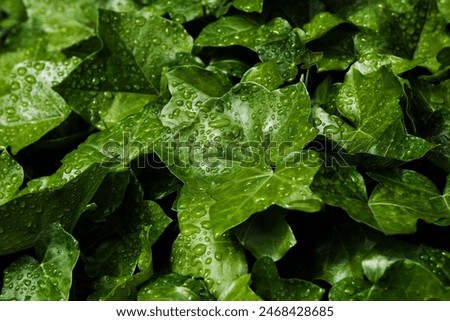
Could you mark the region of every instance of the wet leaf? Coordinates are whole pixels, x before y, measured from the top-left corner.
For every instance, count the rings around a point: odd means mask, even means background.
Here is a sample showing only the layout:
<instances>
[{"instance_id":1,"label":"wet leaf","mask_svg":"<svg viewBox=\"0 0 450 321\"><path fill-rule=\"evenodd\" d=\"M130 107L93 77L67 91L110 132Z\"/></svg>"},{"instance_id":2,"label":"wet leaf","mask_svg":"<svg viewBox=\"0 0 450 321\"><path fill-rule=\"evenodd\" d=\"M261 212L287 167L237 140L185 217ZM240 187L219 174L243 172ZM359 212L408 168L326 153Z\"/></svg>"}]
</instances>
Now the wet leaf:
<instances>
[{"instance_id":1,"label":"wet leaf","mask_svg":"<svg viewBox=\"0 0 450 321\"><path fill-rule=\"evenodd\" d=\"M306 301L321 300L325 290L314 284L300 279L284 279L279 277L275 263L269 257L261 257L255 264L253 268L252 275L253 286L255 293L265 300L272 301Z\"/></svg>"},{"instance_id":2,"label":"wet leaf","mask_svg":"<svg viewBox=\"0 0 450 321\"><path fill-rule=\"evenodd\" d=\"M44 227L54 222L60 222L66 230L71 231L77 222L80 215L93 197L108 171L112 169L122 169L132 160L144 153L153 152L153 147L165 133L164 129L159 120L151 109L147 109L138 115L129 117L115 127L92 136L84 143L62 160L63 165L53 175L39 178L28 182L27 187L23 189L12 200L0 207L0 253L9 253L31 247L35 238ZM133 144L137 141L143 141L147 144ZM126 136L128 140L124 140L124 132Z\"/></svg>"},{"instance_id":3,"label":"wet leaf","mask_svg":"<svg viewBox=\"0 0 450 321\"><path fill-rule=\"evenodd\" d=\"M347 123L337 116L328 114L319 107L314 110L314 115L316 119L317 127L322 134L336 142L350 153L366 153L374 155L402 160L410 160L419 158L433 148L432 144L418 137L408 134L403 123L403 115L399 103L403 93L401 85L397 78L388 67L382 66L377 71L361 72L355 64L347 74L344 82L340 89L336 99L336 104L341 117L346 117ZM383 91L383 95L378 94Z\"/></svg>"},{"instance_id":4,"label":"wet leaf","mask_svg":"<svg viewBox=\"0 0 450 321\"><path fill-rule=\"evenodd\" d=\"M251 281L251 274L245 274L240 277L236 279L226 288L224 290L218 300L225 301L261 301L262 299L252 291L250 287Z\"/></svg>"},{"instance_id":5,"label":"wet leaf","mask_svg":"<svg viewBox=\"0 0 450 321\"><path fill-rule=\"evenodd\" d=\"M79 59L71 59L64 62L56 63L44 61L30 62L24 62L16 65L11 76L10 89L10 94L5 96L0 97L0 145L5 147L10 145L14 154L28 145L36 141L45 134L63 122L69 115L70 109L62 97L60 97L51 87L60 82L79 63Z\"/></svg>"},{"instance_id":6,"label":"wet leaf","mask_svg":"<svg viewBox=\"0 0 450 321\"><path fill-rule=\"evenodd\" d=\"M177 202L178 218L180 225L180 233L173 245L172 249L171 258L172 270L180 274L204 279L209 290L214 297L218 298L223 292L234 280L247 272L247 265L242 247L238 244L232 232L228 232L222 235L215 236L212 229L212 224L210 216L210 207L215 201L204 192L195 189L183 188L180 196Z\"/></svg>"},{"instance_id":7,"label":"wet leaf","mask_svg":"<svg viewBox=\"0 0 450 321\"><path fill-rule=\"evenodd\" d=\"M254 82L259 84L265 87L270 90L274 90L284 83L284 79L279 72L278 67L276 60L271 60L271 61L260 63L251 68L247 70L245 74L243 75L242 80L248 82Z\"/></svg>"},{"instance_id":8,"label":"wet leaf","mask_svg":"<svg viewBox=\"0 0 450 321\"><path fill-rule=\"evenodd\" d=\"M197 301L210 300L212 299L203 281L189 277L183 276L173 273L171 274L167 274L152 280L139 291L138 296L138 301Z\"/></svg>"},{"instance_id":9,"label":"wet leaf","mask_svg":"<svg viewBox=\"0 0 450 321\"><path fill-rule=\"evenodd\" d=\"M23 169L7 151L3 151L0 155L0 169L1 167L0 176L0 205L5 203L14 197L23 182L24 176Z\"/></svg>"},{"instance_id":10,"label":"wet leaf","mask_svg":"<svg viewBox=\"0 0 450 321\"><path fill-rule=\"evenodd\" d=\"M72 284L72 271L78 259L79 253L77 241L58 224L52 224L44 229L38 236L35 243L36 256L38 260L30 256L23 256L9 266L4 272L4 278L2 291L0 295L0 300L38 301L51 300L49 301L68 300L70 291Z\"/></svg>"},{"instance_id":11,"label":"wet leaf","mask_svg":"<svg viewBox=\"0 0 450 321\"><path fill-rule=\"evenodd\" d=\"M304 44L300 38L300 29L294 29L282 39L263 44L256 47L257 52L262 62L266 62L275 61L277 67L278 73L284 81L292 82L297 75L298 70L297 65L300 64L302 55L305 50Z\"/></svg>"},{"instance_id":12,"label":"wet leaf","mask_svg":"<svg viewBox=\"0 0 450 321\"><path fill-rule=\"evenodd\" d=\"M365 182L361 174L357 171L355 167L351 166L346 163L339 163L335 162L335 164L322 166L318 173L317 173L311 186L312 191L318 195L326 204L339 207L343 209L356 221L364 223L377 229L380 228L368 204L368 199Z\"/></svg>"},{"instance_id":13,"label":"wet leaf","mask_svg":"<svg viewBox=\"0 0 450 321\"><path fill-rule=\"evenodd\" d=\"M217 10L219 10L225 1L223 0L210 0L206 1L190 0L176 0L169 2L162 0L148 1L140 0L146 7L146 9L155 14L160 15L168 13L173 21L181 24L187 22L200 18L215 14Z\"/></svg>"},{"instance_id":14,"label":"wet leaf","mask_svg":"<svg viewBox=\"0 0 450 321\"><path fill-rule=\"evenodd\" d=\"M176 65L182 54L189 54L192 48L192 39L180 25L161 17L155 16L145 11L141 12L119 13L100 9L98 35L103 45L100 50L86 58L79 67L72 72L57 89L73 110L97 127L103 129L141 110L146 104L157 100L155 94L159 94L161 72L165 66ZM147 37L148 34L156 36Z\"/></svg>"},{"instance_id":15,"label":"wet leaf","mask_svg":"<svg viewBox=\"0 0 450 321\"><path fill-rule=\"evenodd\" d=\"M302 27L304 33L301 37L302 41L306 43L320 38L326 34L326 33L340 24L344 23L344 20L328 12L321 12L313 17L313 19Z\"/></svg>"},{"instance_id":16,"label":"wet leaf","mask_svg":"<svg viewBox=\"0 0 450 321\"><path fill-rule=\"evenodd\" d=\"M99 278L95 285L95 291L90 295L89 300L122 300L137 299L137 287L150 278L153 274L153 261L151 247L156 241L171 221L156 203L143 200L143 192L136 178L132 177L121 206L115 214L122 227L123 231L119 237L102 242L96 250L93 256L86 258L86 273L93 278Z\"/></svg>"},{"instance_id":17,"label":"wet leaf","mask_svg":"<svg viewBox=\"0 0 450 321\"><path fill-rule=\"evenodd\" d=\"M204 28L199 36L195 41L195 45L205 47L205 46L222 47L237 45L243 46L256 51L257 46L281 39L291 30L289 23L283 19L279 18L275 18L266 24L261 25L242 16L225 16L210 24L205 28Z\"/></svg>"},{"instance_id":18,"label":"wet leaf","mask_svg":"<svg viewBox=\"0 0 450 321\"><path fill-rule=\"evenodd\" d=\"M256 258L260 258L264 256L270 257L272 260L276 261L282 258L290 248L292 248L297 242L291 228L284 219L286 215L286 211L276 207L272 207L265 211L254 215L246 221L235 228L234 231L241 244L253 254Z\"/></svg>"},{"instance_id":19,"label":"wet leaf","mask_svg":"<svg viewBox=\"0 0 450 321\"><path fill-rule=\"evenodd\" d=\"M369 201L369 205L379 225L384 232L388 234L405 233L411 233L415 231L417 220L421 219L429 223L448 225L450 224L450 209L448 203L449 194L442 195L433 183L426 177L416 172L408 170L398 170L374 173L369 174L380 183L371 194Z\"/></svg>"},{"instance_id":20,"label":"wet leaf","mask_svg":"<svg viewBox=\"0 0 450 321\"><path fill-rule=\"evenodd\" d=\"M354 225L347 225L335 229L326 239L322 240L318 248L316 263L322 271L320 278L327 280L332 286L329 296L329 300L403 300L407 298L411 300L447 300L449 293L450 277L449 270L449 252L421 245L419 246L402 242L393 238L386 238L385 236Z\"/></svg>"},{"instance_id":21,"label":"wet leaf","mask_svg":"<svg viewBox=\"0 0 450 321\"><path fill-rule=\"evenodd\" d=\"M307 212L314 212L321 209L321 200L310 191L309 186L320 165L317 161L317 156L312 153L300 153L291 155L291 159L280 161L274 171L263 165L251 167L241 167L227 176L228 181L212 187L208 193L217 201L211 208L211 217L215 233L220 234L227 230L240 224L246 220L253 214L264 210L273 205L278 205L285 208L299 210Z\"/></svg>"},{"instance_id":22,"label":"wet leaf","mask_svg":"<svg viewBox=\"0 0 450 321\"><path fill-rule=\"evenodd\" d=\"M233 6L240 10L247 12L257 12L261 13L263 8L264 0L234 0L233 2Z\"/></svg>"},{"instance_id":23,"label":"wet leaf","mask_svg":"<svg viewBox=\"0 0 450 321\"><path fill-rule=\"evenodd\" d=\"M190 66L176 68L166 75L169 86L169 90L172 96L168 104L166 104L161 112L161 117L164 125L173 129L178 129L187 127L193 123L202 106L209 97L220 97L228 91L231 85L225 77L221 77L221 75L198 67Z\"/></svg>"},{"instance_id":24,"label":"wet leaf","mask_svg":"<svg viewBox=\"0 0 450 321\"><path fill-rule=\"evenodd\" d=\"M358 283L352 280L345 279L338 283L333 288L329 298L332 300L347 300L388 301L406 300L413 301L448 300L450 297L450 287L444 287L440 281L429 271L418 264L408 260L395 262L386 272L383 279L371 286L361 281Z\"/></svg>"},{"instance_id":25,"label":"wet leaf","mask_svg":"<svg viewBox=\"0 0 450 321\"><path fill-rule=\"evenodd\" d=\"M447 19L439 12L435 5L434 1L431 1L427 14L427 19L423 27L421 35L416 50L414 54L414 58L424 60L424 61L421 65L434 72L438 71L440 64L437 60L438 53L444 48L450 46L450 36L446 29L448 22L448 16ZM442 9L446 4L441 4ZM438 3L443 1L435 1ZM450 7L447 2L447 7ZM446 14L448 15L448 8Z\"/></svg>"}]
</instances>

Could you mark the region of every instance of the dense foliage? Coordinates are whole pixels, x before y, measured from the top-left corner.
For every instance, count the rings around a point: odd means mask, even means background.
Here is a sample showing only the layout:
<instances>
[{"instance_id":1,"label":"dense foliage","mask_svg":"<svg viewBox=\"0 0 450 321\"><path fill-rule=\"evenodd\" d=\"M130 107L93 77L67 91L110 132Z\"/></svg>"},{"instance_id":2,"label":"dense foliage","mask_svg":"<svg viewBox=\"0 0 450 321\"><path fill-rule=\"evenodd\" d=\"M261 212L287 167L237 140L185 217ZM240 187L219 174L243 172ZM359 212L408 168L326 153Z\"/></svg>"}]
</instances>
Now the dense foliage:
<instances>
[{"instance_id":1,"label":"dense foliage","mask_svg":"<svg viewBox=\"0 0 450 321\"><path fill-rule=\"evenodd\" d=\"M0 260L2 300L435 300L450 300L450 0L168 0L42 0L1 0L0 9Z\"/></svg>"}]
</instances>

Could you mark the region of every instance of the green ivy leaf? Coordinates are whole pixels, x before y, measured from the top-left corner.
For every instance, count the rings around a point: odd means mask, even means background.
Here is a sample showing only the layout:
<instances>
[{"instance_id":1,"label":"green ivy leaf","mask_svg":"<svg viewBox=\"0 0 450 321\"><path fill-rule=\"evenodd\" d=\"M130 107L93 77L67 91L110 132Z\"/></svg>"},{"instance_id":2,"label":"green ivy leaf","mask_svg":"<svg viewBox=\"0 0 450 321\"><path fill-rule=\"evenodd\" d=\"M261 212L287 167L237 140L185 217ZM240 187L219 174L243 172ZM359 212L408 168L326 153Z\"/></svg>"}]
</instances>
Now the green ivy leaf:
<instances>
[{"instance_id":1,"label":"green ivy leaf","mask_svg":"<svg viewBox=\"0 0 450 321\"><path fill-rule=\"evenodd\" d=\"M368 204L368 199L365 182L361 174L357 171L355 167L351 166L346 163L335 163L330 166L322 166L318 173L317 173L311 186L312 191L315 193L328 205L339 207L345 210L355 221L364 223L374 228L379 229L378 223L375 219L373 214Z\"/></svg>"},{"instance_id":2,"label":"green ivy leaf","mask_svg":"<svg viewBox=\"0 0 450 321\"><path fill-rule=\"evenodd\" d=\"M272 207L265 211L252 216L246 221L235 228L234 231L241 244L253 254L258 259L264 256L270 257L272 260L276 261L282 258L290 248L292 248L296 243L295 237L288 223L285 221L286 211L276 207Z\"/></svg>"},{"instance_id":3,"label":"green ivy leaf","mask_svg":"<svg viewBox=\"0 0 450 321\"><path fill-rule=\"evenodd\" d=\"M245 12L257 12L261 13L263 8L264 0L234 0L232 3L234 7Z\"/></svg>"},{"instance_id":4,"label":"green ivy leaf","mask_svg":"<svg viewBox=\"0 0 450 321\"><path fill-rule=\"evenodd\" d=\"M373 233L367 232L361 226L353 225L346 225L335 229L319 242L316 248L316 256L317 260L316 265L317 270L316 275L317 278L324 280L333 285L346 278L362 279L364 275L362 261L367 253L370 253L375 245Z\"/></svg>"},{"instance_id":5,"label":"green ivy leaf","mask_svg":"<svg viewBox=\"0 0 450 321\"><path fill-rule=\"evenodd\" d=\"M211 300L212 298L208 291L204 282L200 280L172 273L170 274L164 275L152 280L146 285L139 290L138 297L138 301L200 301Z\"/></svg>"},{"instance_id":6,"label":"green ivy leaf","mask_svg":"<svg viewBox=\"0 0 450 321\"><path fill-rule=\"evenodd\" d=\"M263 257L258 259L253 268L252 275L253 286L255 293L265 300L272 301L304 301L321 300L322 297L325 291L315 284L299 279L284 279L279 277L275 263L268 257Z\"/></svg>"},{"instance_id":7,"label":"green ivy leaf","mask_svg":"<svg viewBox=\"0 0 450 321\"><path fill-rule=\"evenodd\" d=\"M256 50L262 62L276 61L278 73L284 80L290 82L294 80L297 75L298 70L297 65L300 64L302 55L305 51L305 47L300 37L300 29L294 29L284 37L284 38L263 44L256 47Z\"/></svg>"},{"instance_id":8,"label":"green ivy leaf","mask_svg":"<svg viewBox=\"0 0 450 321\"><path fill-rule=\"evenodd\" d=\"M315 153L301 152L302 148L315 136L315 131L309 123L310 103L304 83L298 83L270 93L266 88L254 83L240 83L220 98L212 97L203 103L192 125L181 130L164 143L166 147L179 144L179 148L158 151L160 155L169 166L170 170L188 185L203 187L217 202L211 205L211 218L215 232L219 235L249 218L253 213L264 210L275 203L283 207L315 212L321 208L321 201L310 191L309 186L320 165ZM202 144L217 149L208 154L192 154L192 148L202 148ZM284 124L281 126L274 126L276 122ZM269 165L276 167L275 172Z\"/></svg>"},{"instance_id":9,"label":"green ivy leaf","mask_svg":"<svg viewBox=\"0 0 450 321\"><path fill-rule=\"evenodd\" d=\"M106 170L95 164L85 168L81 172L73 167L71 173L69 165L63 169L68 171L68 175L61 171L50 178L46 177L32 181L14 198L0 207L0 253L5 254L25 249L33 245L35 239L40 232L51 223L58 222L68 231L72 230L85 207L89 202L106 174Z\"/></svg>"},{"instance_id":10,"label":"green ivy leaf","mask_svg":"<svg viewBox=\"0 0 450 321\"><path fill-rule=\"evenodd\" d=\"M232 77L241 78L245 73L249 67L245 62L239 60L229 59L215 59L210 62L207 68L208 70L221 72L229 78L234 78Z\"/></svg>"},{"instance_id":11,"label":"green ivy leaf","mask_svg":"<svg viewBox=\"0 0 450 321\"><path fill-rule=\"evenodd\" d=\"M302 41L306 43L320 38L328 32L337 26L345 22L345 21L338 17L328 12L321 12L314 16L312 20L303 26L302 28L304 32L301 36Z\"/></svg>"},{"instance_id":12,"label":"green ivy leaf","mask_svg":"<svg viewBox=\"0 0 450 321\"><path fill-rule=\"evenodd\" d=\"M242 81L248 82L252 82L257 83L265 87L270 90L274 90L284 83L284 79L279 72L278 67L276 60L272 60L270 61L256 64L255 66L247 70L242 77Z\"/></svg>"},{"instance_id":13,"label":"green ivy leaf","mask_svg":"<svg viewBox=\"0 0 450 321\"><path fill-rule=\"evenodd\" d=\"M123 231L120 237L102 242L97 249L93 256L86 258L86 273L93 278L99 278L95 285L95 291L90 296L90 300L128 300L137 298L137 287L151 277L153 273L153 261L151 247L156 241L171 221L156 203L143 200L143 192L136 178L132 177L123 201L116 213L117 219L121 224Z\"/></svg>"},{"instance_id":14,"label":"green ivy leaf","mask_svg":"<svg viewBox=\"0 0 450 321\"><path fill-rule=\"evenodd\" d=\"M449 252L422 245L416 246L405 243L395 242L390 243L386 242L379 242L364 258L362 265L364 272L368 280L375 283L381 280L388 269L393 264L398 261L407 260L415 262L427 269L431 272L441 281L443 285L450 286L450 256Z\"/></svg>"},{"instance_id":15,"label":"green ivy leaf","mask_svg":"<svg viewBox=\"0 0 450 321\"><path fill-rule=\"evenodd\" d=\"M430 1L429 8L427 14L427 18L422 30L420 38L414 56L415 59L421 59L425 61L421 65L427 68L431 71L434 72L438 71L440 67L440 63L437 59L437 55L442 49L450 46L450 36L446 28L449 21L438 10L434 1ZM441 4L441 7L446 6ZM442 1L435 1L438 3ZM447 14L448 16L448 9Z\"/></svg>"},{"instance_id":16,"label":"green ivy leaf","mask_svg":"<svg viewBox=\"0 0 450 321\"><path fill-rule=\"evenodd\" d=\"M382 66L376 71L362 72L358 69L358 65L354 65L347 74L344 82L340 89L336 99L336 104L341 117L345 117L349 124L337 116L329 114L320 108L313 109L317 127L323 135L336 142L350 153L366 153L378 156L402 160L410 160L420 158L434 146L432 144L418 137L407 134L403 121L403 114L398 102L404 93L399 81L389 68Z\"/></svg>"},{"instance_id":17,"label":"green ivy leaf","mask_svg":"<svg viewBox=\"0 0 450 321\"><path fill-rule=\"evenodd\" d=\"M220 234L242 223L255 213L262 211L273 205L278 205L285 208L311 212L319 211L321 207L321 200L308 188L320 166L316 153L304 153L294 153L288 158L278 163L275 171L264 165L237 168L230 174L226 176L228 180L211 188L208 192L217 202L211 206L211 218L215 232ZM294 163L293 159L298 159Z\"/></svg>"},{"instance_id":18,"label":"green ivy leaf","mask_svg":"<svg viewBox=\"0 0 450 321\"><path fill-rule=\"evenodd\" d=\"M164 0L155 0L150 2L141 0L146 6L146 10L158 15L163 15L164 13L168 13L173 21L181 24L187 22L210 15L214 14L221 8L225 1L223 0L210 0L206 1L190 0L175 0L171 2L168 2Z\"/></svg>"},{"instance_id":19,"label":"green ivy leaf","mask_svg":"<svg viewBox=\"0 0 450 321\"><path fill-rule=\"evenodd\" d=\"M152 109L148 108L136 115L129 117L113 128L93 135L84 143L62 160L63 164L55 174L30 181L27 186L12 200L0 207L0 253L6 254L30 247L38 233L46 226L54 222L59 222L68 230L72 230L81 214L87 206L110 169L121 169L141 154L153 152L154 147L162 137L166 135L166 131ZM135 142L146 142L144 144ZM9 215L14 212L14 216Z\"/></svg>"},{"instance_id":20,"label":"green ivy leaf","mask_svg":"<svg viewBox=\"0 0 450 321\"><path fill-rule=\"evenodd\" d=\"M177 68L166 74L169 85L169 89L172 96L168 104L165 105L160 116L164 125L173 129L178 129L187 127L193 123L199 112L201 107L205 101L211 97L220 97L230 89L231 85L227 79L219 74L194 66L186 66Z\"/></svg>"},{"instance_id":21,"label":"green ivy leaf","mask_svg":"<svg viewBox=\"0 0 450 321\"><path fill-rule=\"evenodd\" d=\"M412 233L416 231L416 225L419 218L429 223L446 225L450 224L450 210L447 199L449 195L441 195L435 185L426 177L414 171L406 170L389 171L369 174L380 183L371 194L369 201L369 205L381 229L387 234Z\"/></svg>"},{"instance_id":22,"label":"green ivy leaf","mask_svg":"<svg viewBox=\"0 0 450 321\"><path fill-rule=\"evenodd\" d=\"M231 231L219 236L214 236L210 214L210 207L215 201L204 192L191 188L183 188L177 201L177 205L180 233L173 245L171 257L173 271L180 274L204 279L209 290L214 297L218 298L224 290L227 287L237 278L247 272L247 265L242 249L236 241Z\"/></svg>"},{"instance_id":23,"label":"green ivy leaf","mask_svg":"<svg viewBox=\"0 0 450 321\"><path fill-rule=\"evenodd\" d=\"M447 0L439 0L438 2L437 0L437 5L440 12L445 18L449 23L450 19L450 2Z\"/></svg>"},{"instance_id":24,"label":"green ivy leaf","mask_svg":"<svg viewBox=\"0 0 450 321\"><path fill-rule=\"evenodd\" d=\"M321 72L331 70L345 70L355 59L353 39L353 33L350 28L344 25L345 21L338 16L325 11L317 14L313 17L311 21L302 26L304 32L300 34L302 41L307 44L307 48L315 52L323 54L317 62L318 71Z\"/></svg>"},{"instance_id":25,"label":"green ivy leaf","mask_svg":"<svg viewBox=\"0 0 450 321\"><path fill-rule=\"evenodd\" d=\"M437 300L449 300L450 296L450 287L443 286L439 279L428 270L416 263L408 260L396 261L386 272L382 280L371 286L363 281L355 282L354 280L344 279L332 288L330 295L330 300L342 300L393 301L403 300L414 301Z\"/></svg>"},{"instance_id":26,"label":"green ivy leaf","mask_svg":"<svg viewBox=\"0 0 450 321\"><path fill-rule=\"evenodd\" d=\"M317 248L317 257L318 277L330 283L332 287L329 296L329 300L401 300L408 298L415 300L423 300L442 299L448 297L450 281L450 252L422 245L419 246L402 242L397 239L380 234L353 224L344 226L335 227L328 237L321 240Z\"/></svg>"},{"instance_id":27,"label":"green ivy leaf","mask_svg":"<svg viewBox=\"0 0 450 321\"><path fill-rule=\"evenodd\" d=\"M35 244L36 256L39 261L29 256L23 256L9 266L4 272L3 288L0 296L0 300L17 300L24 301L49 300L53 301L62 300L68 300L70 291L72 284L72 271L78 259L79 253L78 245L76 240L62 228L60 224L55 223L49 226L40 233L37 238Z\"/></svg>"},{"instance_id":28,"label":"green ivy leaf","mask_svg":"<svg viewBox=\"0 0 450 321\"><path fill-rule=\"evenodd\" d=\"M1 205L12 199L19 189L23 182L24 176L23 169L7 151L3 151L0 155L0 168L2 169L0 172L0 205Z\"/></svg>"},{"instance_id":29,"label":"green ivy leaf","mask_svg":"<svg viewBox=\"0 0 450 321\"><path fill-rule=\"evenodd\" d=\"M100 50L86 58L57 88L58 92L63 96L71 108L97 127L103 129L139 111L148 103L157 100L156 94L160 92L160 80L163 67L177 64L183 54L189 54L192 49L192 39L181 26L169 20L156 16L144 11L139 12L121 13L104 10L99 10L99 20L98 35L103 45ZM148 34L156 36L148 38Z\"/></svg>"},{"instance_id":30,"label":"green ivy leaf","mask_svg":"<svg viewBox=\"0 0 450 321\"><path fill-rule=\"evenodd\" d=\"M447 134L450 129L450 109L446 107L450 102L450 81L446 80L437 84L433 84L425 81L421 81L413 85L414 92L420 100L422 109L426 109L422 117L426 117L421 134L425 136L429 141L438 145L430 151L427 155L428 158L437 165L444 169L446 172L450 172L450 141Z\"/></svg>"},{"instance_id":31,"label":"green ivy leaf","mask_svg":"<svg viewBox=\"0 0 450 321\"><path fill-rule=\"evenodd\" d=\"M303 82L270 92L263 86L252 83L240 83L220 98L213 97L201 103L198 110L200 111L194 119L191 126L182 129L176 133L165 142L166 150L160 151L160 155L174 173L182 180L186 180L191 176L195 176L197 182L207 180L208 176L225 173L233 162L243 162L245 166L261 165L260 168L266 171L262 163L274 164L284 158L292 152L300 150L315 137L316 132L309 122L310 106L309 97ZM188 146L192 148L211 148L211 153L199 154L190 152ZM188 105L179 106L180 115L191 112ZM283 126L274 125L278 122L283 122ZM202 93L192 93L200 97ZM168 147L175 144L175 148Z\"/></svg>"},{"instance_id":32,"label":"green ivy leaf","mask_svg":"<svg viewBox=\"0 0 450 321\"><path fill-rule=\"evenodd\" d=\"M255 51L256 47L273 41L281 39L289 33L292 29L288 22L281 18L275 18L266 24L262 25L250 20L243 16L226 16L206 26L195 41L195 45L203 47L209 46L218 47L223 47L237 45L243 46Z\"/></svg>"},{"instance_id":33,"label":"green ivy leaf","mask_svg":"<svg viewBox=\"0 0 450 321\"><path fill-rule=\"evenodd\" d=\"M224 289L220 296L218 300L221 301L261 301L262 299L252 291L250 287L251 283L251 274L244 274L238 278L233 281L228 287Z\"/></svg>"},{"instance_id":34,"label":"green ivy leaf","mask_svg":"<svg viewBox=\"0 0 450 321\"><path fill-rule=\"evenodd\" d=\"M45 61L31 62L31 61L18 64L15 68L11 77L10 87L11 91L9 95L0 97L0 146L11 146L13 154L36 141L49 131L63 122L69 115L70 109L65 102L57 93L52 90L52 86L60 82L79 63L79 59L71 59L63 62L56 63Z\"/></svg>"},{"instance_id":35,"label":"green ivy leaf","mask_svg":"<svg viewBox=\"0 0 450 321\"><path fill-rule=\"evenodd\" d=\"M126 170L121 170L117 171L108 172L96 193L91 200L91 204L95 206L95 210L83 214L83 217L95 222L99 222L103 221L121 205L130 179L130 173Z\"/></svg>"},{"instance_id":36,"label":"green ivy leaf","mask_svg":"<svg viewBox=\"0 0 450 321\"><path fill-rule=\"evenodd\" d=\"M91 0L84 0L77 4L73 3L69 4L61 0L53 1L47 1L39 2L28 0L23 0L25 5L28 17L37 21L42 29L46 31L46 37L49 41L50 46L55 46L55 48L49 47L50 50L65 48L81 40L88 38L94 34L94 19L93 22L83 9L90 6L94 7L95 1Z\"/></svg>"}]
</instances>

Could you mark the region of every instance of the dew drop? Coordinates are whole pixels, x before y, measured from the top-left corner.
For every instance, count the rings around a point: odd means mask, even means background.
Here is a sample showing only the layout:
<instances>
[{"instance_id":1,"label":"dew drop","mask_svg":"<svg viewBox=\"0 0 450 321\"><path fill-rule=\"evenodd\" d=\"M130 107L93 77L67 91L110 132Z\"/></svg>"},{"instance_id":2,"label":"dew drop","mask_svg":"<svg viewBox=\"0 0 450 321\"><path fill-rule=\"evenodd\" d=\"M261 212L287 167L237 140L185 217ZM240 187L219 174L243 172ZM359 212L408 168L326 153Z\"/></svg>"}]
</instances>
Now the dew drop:
<instances>
[{"instance_id":1,"label":"dew drop","mask_svg":"<svg viewBox=\"0 0 450 321\"><path fill-rule=\"evenodd\" d=\"M36 62L34 66L35 69L39 71L43 70L45 68L45 64L42 62Z\"/></svg>"},{"instance_id":2,"label":"dew drop","mask_svg":"<svg viewBox=\"0 0 450 321\"><path fill-rule=\"evenodd\" d=\"M177 14L173 16L173 21L175 21L177 23L181 24L185 22L186 20L186 18L182 15L181 14Z\"/></svg>"},{"instance_id":3,"label":"dew drop","mask_svg":"<svg viewBox=\"0 0 450 321\"><path fill-rule=\"evenodd\" d=\"M201 221L201 226L205 229L211 229L212 225L210 221L203 221L202 223Z\"/></svg>"},{"instance_id":4,"label":"dew drop","mask_svg":"<svg viewBox=\"0 0 450 321\"><path fill-rule=\"evenodd\" d=\"M27 69L24 67L19 67L17 71L17 72L20 76L24 76L27 72Z\"/></svg>"},{"instance_id":5,"label":"dew drop","mask_svg":"<svg viewBox=\"0 0 450 321\"><path fill-rule=\"evenodd\" d=\"M319 126L322 125L322 121L318 118L315 118L313 121L313 122L315 126Z\"/></svg>"},{"instance_id":6,"label":"dew drop","mask_svg":"<svg viewBox=\"0 0 450 321\"><path fill-rule=\"evenodd\" d=\"M181 229L181 233L185 236L189 236L200 232L200 228L194 225L190 224L185 224Z\"/></svg>"},{"instance_id":7,"label":"dew drop","mask_svg":"<svg viewBox=\"0 0 450 321\"><path fill-rule=\"evenodd\" d=\"M428 261L430 259L428 255L426 254L424 254L419 257L424 261Z\"/></svg>"},{"instance_id":8,"label":"dew drop","mask_svg":"<svg viewBox=\"0 0 450 321\"><path fill-rule=\"evenodd\" d=\"M180 113L180 109L178 108L177 108L173 110L172 115L174 117L178 117Z\"/></svg>"},{"instance_id":9,"label":"dew drop","mask_svg":"<svg viewBox=\"0 0 450 321\"><path fill-rule=\"evenodd\" d=\"M159 37L155 37L152 39L152 43L155 45L159 45L163 42L162 41Z\"/></svg>"},{"instance_id":10,"label":"dew drop","mask_svg":"<svg viewBox=\"0 0 450 321\"><path fill-rule=\"evenodd\" d=\"M352 285L350 285L344 289L345 294L349 295L353 295L356 291L356 288Z\"/></svg>"},{"instance_id":11,"label":"dew drop","mask_svg":"<svg viewBox=\"0 0 450 321\"><path fill-rule=\"evenodd\" d=\"M146 21L147 20L143 17L139 17L137 18L136 18L135 22L137 26L141 27L145 25Z\"/></svg>"},{"instance_id":12,"label":"dew drop","mask_svg":"<svg viewBox=\"0 0 450 321\"><path fill-rule=\"evenodd\" d=\"M11 83L11 88L12 90L16 90L20 89L20 84L18 82L14 81Z\"/></svg>"},{"instance_id":13,"label":"dew drop","mask_svg":"<svg viewBox=\"0 0 450 321\"><path fill-rule=\"evenodd\" d=\"M202 244L196 244L198 245L194 246L193 251L196 255L201 255L205 253L207 248L206 245Z\"/></svg>"},{"instance_id":14,"label":"dew drop","mask_svg":"<svg viewBox=\"0 0 450 321\"><path fill-rule=\"evenodd\" d=\"M218 118L220 119L216 119L209 122L209 126L216 129L222 128L228 126L230 124L230 120L226 118Z\"/></svg>"},{"instance_id":15,"label":"dew drop","mask_svg":"<svg viewBox=\"0 0 450 321\"><path fill-rule=\"evenodd\" d=\"M27 75L25 78L25 79L28 83L32 84L36 83L36 80L34 76L32 75Z\"/></svg>"}]
</instances>

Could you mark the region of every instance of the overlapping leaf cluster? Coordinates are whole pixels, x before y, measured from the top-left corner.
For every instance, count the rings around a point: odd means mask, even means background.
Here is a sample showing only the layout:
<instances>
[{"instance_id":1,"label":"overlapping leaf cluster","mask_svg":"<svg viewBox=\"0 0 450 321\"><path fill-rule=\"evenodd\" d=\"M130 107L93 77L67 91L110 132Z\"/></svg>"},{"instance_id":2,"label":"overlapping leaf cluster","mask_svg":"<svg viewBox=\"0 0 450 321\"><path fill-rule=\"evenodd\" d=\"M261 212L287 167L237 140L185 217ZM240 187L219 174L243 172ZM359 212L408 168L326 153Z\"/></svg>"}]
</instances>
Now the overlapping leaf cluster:
<instances>
[{"instance_id":1,"label":"overlapping leaf cluster","mask_svg":"<svg viewBox=\"0 0 450 321\"><path fill-rule=\"evenodd\" d=\"M450 0L304 1L282 0L184 1L102 0L64 1L5 0L0 5L0 268L3 272L1 300L450 300L450 125Z\"/></svg>"}]
</instances>

